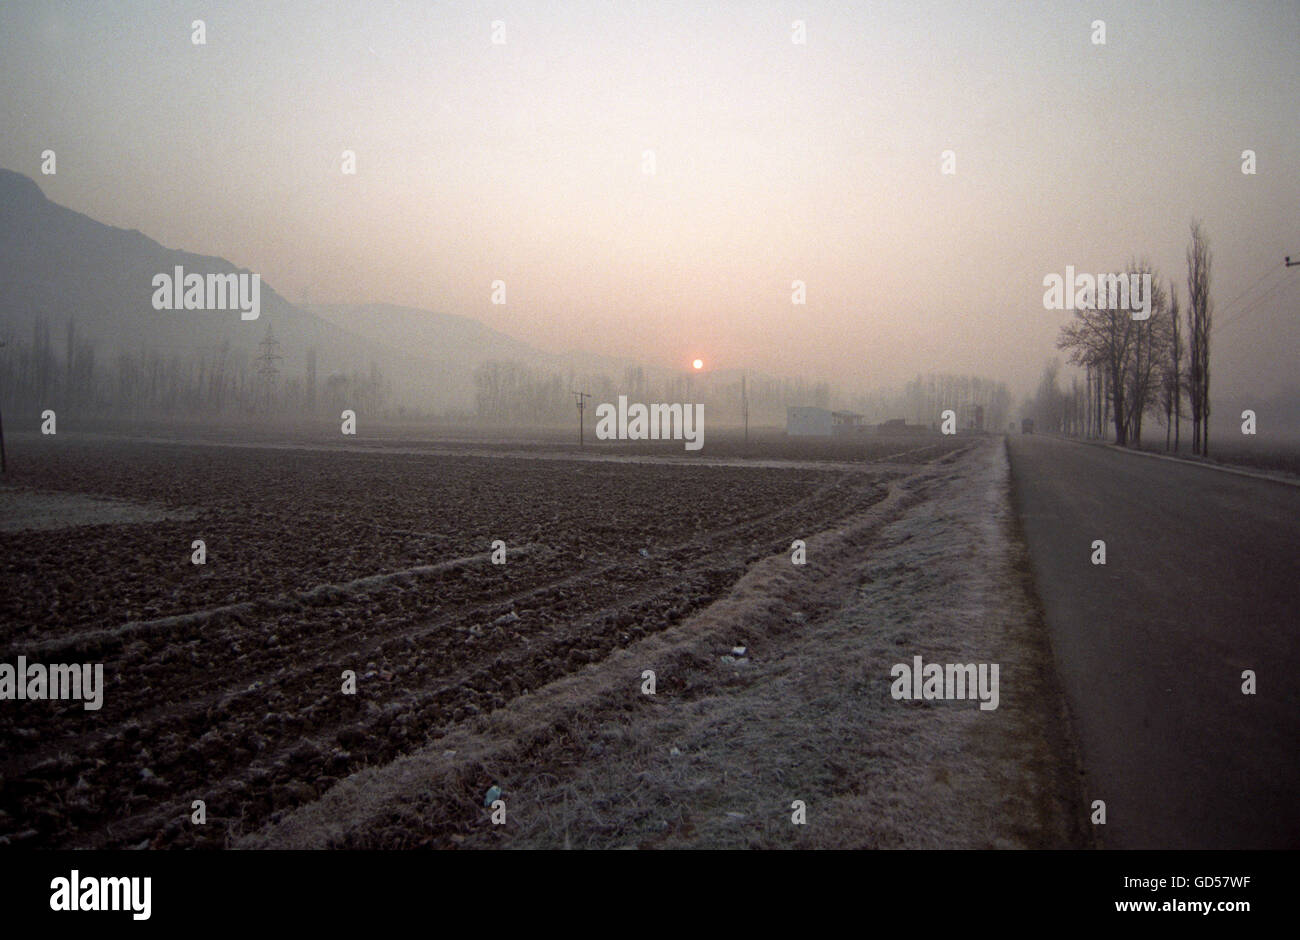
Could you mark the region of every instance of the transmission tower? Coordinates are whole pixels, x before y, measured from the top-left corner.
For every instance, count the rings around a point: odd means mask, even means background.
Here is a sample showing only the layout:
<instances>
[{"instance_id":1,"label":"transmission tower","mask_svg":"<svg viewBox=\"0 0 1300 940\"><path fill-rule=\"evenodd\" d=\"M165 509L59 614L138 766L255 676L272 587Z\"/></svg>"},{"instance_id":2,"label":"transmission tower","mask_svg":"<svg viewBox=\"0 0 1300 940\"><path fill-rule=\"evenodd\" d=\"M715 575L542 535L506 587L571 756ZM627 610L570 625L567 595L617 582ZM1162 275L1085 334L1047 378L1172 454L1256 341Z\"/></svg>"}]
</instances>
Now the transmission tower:
<instances>
[{"instance_id":1,"label":"transmission tower","mask_svg":"<svg viewBox=\"0 0 1300 940\"><path fill-rule=\"evenodd\" d=\"M273 392L279 372L278 362L284 358L278 353L280 343L275 339L271 325L268 323L267 333L259 344L260 353L256 359L256 374L259 387L264 397L265 406L269 412Z\"/></svg>"}]
</instances>

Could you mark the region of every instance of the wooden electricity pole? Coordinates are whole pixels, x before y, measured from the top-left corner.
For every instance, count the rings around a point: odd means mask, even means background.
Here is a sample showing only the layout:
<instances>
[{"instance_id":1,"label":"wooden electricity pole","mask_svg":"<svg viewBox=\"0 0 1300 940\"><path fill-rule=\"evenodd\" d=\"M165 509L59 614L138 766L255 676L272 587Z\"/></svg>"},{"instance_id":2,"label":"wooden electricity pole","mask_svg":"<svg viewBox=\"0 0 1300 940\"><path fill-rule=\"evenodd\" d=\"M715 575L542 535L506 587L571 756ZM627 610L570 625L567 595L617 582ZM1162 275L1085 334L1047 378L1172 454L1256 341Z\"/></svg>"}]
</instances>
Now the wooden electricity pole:
<instances>
[{"instance_id":1,"label":"wooden electricity pole","mask_svg":"<svg viewBox=\"0 0 1300 940\"><path fill-rule=\"evenodd\" d=\"M0 415L0 473L7 474L7 462L4 449L3 428L2 415ZM0 348L6 344L0 340Z\"/></svg>"},{"instance_id":2,"label":"wooden electricity pole","mask_svg":"<svg viewBox=\"0 0 1300 940\"><path fill-rule=\"evenodd\" d=\"M570 392L575 396L576 404L579 416L580 448L585 447L584 432L584 420L585 400L591 396L590 393L575 391Z\"/></svg>"},{"instance_id":3,"label":"wooden electricity pole","mask_svg":"<svg viewBox=\"0 0 1300 940\"><path fill-rule=\"evenodd\" d=\"M746 374L742 371L742 413L744 425L744 442L746 455L748 452L749 435L748 437L749 409L747 394Z\"/></svg>"}]
</instances>

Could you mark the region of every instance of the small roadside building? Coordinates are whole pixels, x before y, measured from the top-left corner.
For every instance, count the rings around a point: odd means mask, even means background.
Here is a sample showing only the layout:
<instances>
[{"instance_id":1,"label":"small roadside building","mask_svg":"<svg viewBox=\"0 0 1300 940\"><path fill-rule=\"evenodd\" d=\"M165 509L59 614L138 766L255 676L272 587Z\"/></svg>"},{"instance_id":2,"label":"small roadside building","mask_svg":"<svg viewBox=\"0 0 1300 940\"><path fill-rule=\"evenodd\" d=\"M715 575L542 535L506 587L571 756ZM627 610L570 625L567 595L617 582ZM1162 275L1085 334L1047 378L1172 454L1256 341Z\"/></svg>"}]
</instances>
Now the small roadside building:
<instances>
[{"instance_id":1,"label":"small roadside building","mask_svg":"<svg viewBox=\"0 0 1300 940\"><path fill-rule=\"evenodd\" d=\"M793 437L828 437L842 435L863 433L867 430L863 415L846 411L833 411L817 407L787 406L787 435Z\"/></svg>"},{"instance_id":2,"label":"small roadside building","mask_svg":"<svg viewBox=\"0 0 1300 940\"><path fill-rule=\"evenodd\" d=\"M832 437L834 426L833 412L827 409L812 407L787 406L787 435L793 437Z\"/></svg>"},{"instance_id":3,"label":"small roadside building","mask_svg":"<svg viewBox=\"0 0 1300 940\"><path fill-rule=\"evenodd\" d=\"M839 435L865 433L864 415L858 413L845 411L832 411L832 426L834 434Z\"/></svg>"}]
</instances>

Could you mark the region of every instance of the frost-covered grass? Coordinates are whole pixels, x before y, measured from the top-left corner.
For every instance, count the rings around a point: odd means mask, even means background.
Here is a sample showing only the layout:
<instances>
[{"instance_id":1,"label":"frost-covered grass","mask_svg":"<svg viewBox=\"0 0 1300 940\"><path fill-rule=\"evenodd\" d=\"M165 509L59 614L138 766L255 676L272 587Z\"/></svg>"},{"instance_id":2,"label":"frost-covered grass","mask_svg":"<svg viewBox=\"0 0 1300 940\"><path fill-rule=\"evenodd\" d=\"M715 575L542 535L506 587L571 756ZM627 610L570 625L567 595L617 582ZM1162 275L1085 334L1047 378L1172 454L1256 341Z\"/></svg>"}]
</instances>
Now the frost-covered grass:
<instances>
[{"instance_id":1,"label":"frost-covered grass","mask_svg":"<svg viewBox=\"0 0 1300 940\"><path fill-rule=\"evenodd\" d=\"M938 461L893 486L885 501L807 540L809 564L797 569L784 554L758 561L727 596L678 626L618 652L385 767L368 769L241 844L253 846L616 847L1062 847L1088 844L1075 766L1046 642L1008 500L1008 468L1003 443L989 440L958 461ZM927 662L995 662L1001 665L1000 708L982 712L974 701L903 702L890 697L890 667L917 654ZM481 795L493 783L504 790L507 824L492 826ZM657 694L641 694L642 670L656 670ZM796 799L807 807L807 825L790 821ZM747 646L744 662L724 660L734 645Z\"/></svg>"}]
</instances>

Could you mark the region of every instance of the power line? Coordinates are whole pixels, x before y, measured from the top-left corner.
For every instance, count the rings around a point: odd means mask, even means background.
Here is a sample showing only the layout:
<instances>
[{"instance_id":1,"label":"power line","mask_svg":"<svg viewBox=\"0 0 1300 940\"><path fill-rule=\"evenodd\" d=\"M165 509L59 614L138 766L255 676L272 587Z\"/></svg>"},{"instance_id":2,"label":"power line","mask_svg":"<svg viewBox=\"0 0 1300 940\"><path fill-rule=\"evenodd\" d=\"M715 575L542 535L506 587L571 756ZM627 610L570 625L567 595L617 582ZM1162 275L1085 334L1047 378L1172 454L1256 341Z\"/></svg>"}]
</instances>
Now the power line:
<instances>
[{"instance_id":1,"label":"power line","mask_svg":"<svg viewBox=\"0 0 1300 940\"><path fill-rule=\"evenodd\" d=\"M1280 291L1294 284L1294 281L1283 278L1273 285L1265 292L1243 307L1233 311L1232 315L1213 328L1214 333L1223 327L1239 322L1260 309Z\"/></svg>"},{"instance_id":2,"label":"power line","mask_svg":"<svg viewBox=\"0 0 1300 940\"><path fill-rule=\"evenodd\" d=\"M1300 261L1292 262L1288 255L1284 260L1284 267L1281 272L1275 267L1275 262L1248 287L1220 308L1220 312L1230 315L1212 328L1215 333L1221 328L1242 319L1275 294L1278 288L1288 282L1283 273L1287 267L1300 265ZM1238 306L1238 302L1254 291L1266 280L1275 275L1279 276L1275 282L1242 306Z\"/></svg>"},{"instance_id":3,"label":"power line","mask_svg":"<svg viewBox=\"0 0 1300 940\"><path fill-rule=\"evenodd\" d=\"M1285 280L1279 276L1275 267L1266 278L1261 278L1226 304L1219 305L1217 311L1222 318L1219 323L1215 325L1214 330L1235 319L1242 310L1249 308L1266 296ZM1257 293L1252 299L1242 300L1262 286L1268 279L1273 277L1278 278Z\"/></svg>"},{"instance_id":4,"label":"power line","mask_svg":"<svg viewBox=\"0 0 1300 940\"><path fill-rule=\"evenodd\" d=\"M1268 317L1253 317L1243 327L1241 332L1235 334L1239 342L1255 342L1269 334L1269 330L1276 325ZM1295 300L1295 290L1284 290L1274 300L1274 307L1283 307Z\"/></svg>"},{"instance_id":5,"label":"power line","mask_svg":"<svg viewBox=\"0 0 1300 940\"><path fill-rule=\"evenodd\" d=\"M1239 343L1267 342L1269 336L1275 335L1277 326L1271 317L1253 317L1235 328L1231 335ZM1280 305L1288 302L1285 295L1276 300Z\"/></svg>"},{"instance_id":6,"label":"power line","mask_svg":"<svg viewBox=\"0 0 1300 940\"><path fill-rule=\"evenodd\" d=\"M1244 297L1256 289L1260 283L1278 272L1274 262L1270 262L1267 266L1255 280L1245 289L1225 304L1223 309L1230 310L1236 306Z\"/></svg>"}]
</instances>

